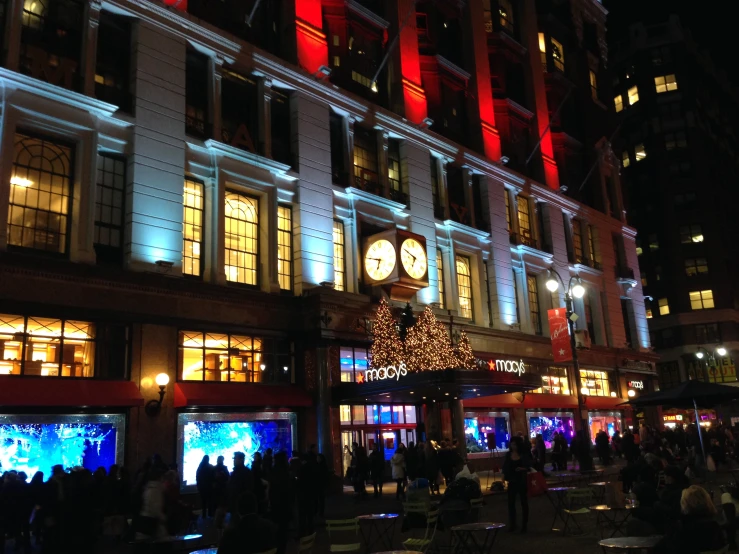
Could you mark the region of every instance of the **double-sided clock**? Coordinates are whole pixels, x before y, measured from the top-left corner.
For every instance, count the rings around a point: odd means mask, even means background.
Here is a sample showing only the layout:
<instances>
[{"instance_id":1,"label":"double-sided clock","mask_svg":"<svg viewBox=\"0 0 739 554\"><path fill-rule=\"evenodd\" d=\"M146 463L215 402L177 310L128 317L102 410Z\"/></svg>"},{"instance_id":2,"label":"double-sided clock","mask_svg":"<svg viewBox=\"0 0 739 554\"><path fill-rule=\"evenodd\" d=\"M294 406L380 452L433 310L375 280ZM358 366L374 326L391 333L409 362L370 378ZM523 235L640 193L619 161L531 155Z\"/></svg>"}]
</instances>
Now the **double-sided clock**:
<instances>
[{"instance_id":1,"label":"double-sided clock","mask_svg":"<svg viewBox=\"0 0 739 554\"><path fill-rule=\"evenodd\" d=\"M386 287L392 299L407 301L420 289L428 286L428 263L425 237L402 230L390 230L368 237L364 244L364 275L366 284Z\"/></svg>"}]
</instances>

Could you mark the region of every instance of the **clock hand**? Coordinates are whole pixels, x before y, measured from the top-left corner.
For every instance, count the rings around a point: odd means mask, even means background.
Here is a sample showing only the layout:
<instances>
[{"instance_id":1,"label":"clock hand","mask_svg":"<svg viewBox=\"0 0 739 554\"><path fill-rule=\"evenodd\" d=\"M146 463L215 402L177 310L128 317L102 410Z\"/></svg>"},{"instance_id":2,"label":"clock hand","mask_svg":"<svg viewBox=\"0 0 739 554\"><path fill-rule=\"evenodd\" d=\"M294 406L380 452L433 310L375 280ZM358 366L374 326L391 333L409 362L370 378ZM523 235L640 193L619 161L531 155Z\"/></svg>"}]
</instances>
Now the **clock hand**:
<instances>
[{"instance_id":1,"label":"clock hand","mask_svg":"<svg viewBox=\"0 0 739 554\"><path fill-rule=\"evenodd\" d=\"M408 248L405 248L404 251L406 253L413 258L415 265L415 262L417 258L418 257L414 256Z\"/></svg>"}]
</instances>

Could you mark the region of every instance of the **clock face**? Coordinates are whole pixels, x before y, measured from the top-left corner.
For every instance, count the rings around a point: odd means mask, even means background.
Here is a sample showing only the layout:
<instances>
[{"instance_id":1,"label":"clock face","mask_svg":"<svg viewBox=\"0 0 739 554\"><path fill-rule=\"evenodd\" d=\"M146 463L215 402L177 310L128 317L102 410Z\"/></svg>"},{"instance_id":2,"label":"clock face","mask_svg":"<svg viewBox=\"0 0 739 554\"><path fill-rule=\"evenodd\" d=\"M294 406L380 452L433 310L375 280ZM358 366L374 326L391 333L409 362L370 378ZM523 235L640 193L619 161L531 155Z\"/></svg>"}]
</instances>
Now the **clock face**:
<instances>
[{"instance_id":1,"label":"clock face","mask_svg":"<svg viewBox=\"0 0 739 554\"><path fill-rule=\"evenodd\" d=\"M409 276L415 279L422 279L427 270L427 259L424 247L416 240L412 238L408 238L402 243L401 250L401 261L405 270Z\"/></svg>"},{"instance_id":2,"label":"clock face","mask_svg":"<svg viewBox=\"0 0 739 554\"><path fill-rule=\"evenodd\" d=\"M366 271L370 278L376 281L380 281L386 279L392 272L395 267L396 261L396 254L394 246L388 240L382 239L371 244L366 253L364 262Z\"/></svg>"}]
</instances>

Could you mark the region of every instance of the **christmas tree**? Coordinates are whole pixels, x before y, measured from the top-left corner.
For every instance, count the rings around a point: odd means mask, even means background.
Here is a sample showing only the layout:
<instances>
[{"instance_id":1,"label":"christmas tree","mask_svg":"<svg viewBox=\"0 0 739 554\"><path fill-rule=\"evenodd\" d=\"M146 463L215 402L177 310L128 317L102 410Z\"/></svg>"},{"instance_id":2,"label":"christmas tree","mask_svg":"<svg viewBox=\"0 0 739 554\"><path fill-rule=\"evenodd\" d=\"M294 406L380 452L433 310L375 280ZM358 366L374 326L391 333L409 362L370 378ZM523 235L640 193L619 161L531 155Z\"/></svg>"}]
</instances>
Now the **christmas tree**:
<instances>
[{"instance_id":1,"label":"christmas tree","mask_svg":"<svg viewBox=\"0 0 739 554\"><path fill-rule=\"evenodd\" d=\"M464 330L461 330L459 342L455 351L455 354L457 358L457 367L461 369L472 370L477 369L476 360L472 350L469 338Z\"/></svg>"},{"instance_id":2,"label":"christmas tree","mask_svg":"<svg viewBox=\"0 0 739 554\"><path fill-rule=\"evenodd\" d=\"M437 320L430 307L427 306L424 311L418 318L414 326L408 330L405 343L406 365L409 372L441 370L458 366L445 326Z\"/></svg>"},{"instance_id":3,"label":"christmas tree","mask_svg":"<svg viewBox=\"0 0 739 554\"><path fill-rule=\"evenodd\" d=\"M385 299L382 299L377 311L373 327L374 340L370 349L370 367L374 369L384 367L393 366L397 367L404 359L404 348L397 331L397 327L389 305Z\"/></svg>"}]
</instances>

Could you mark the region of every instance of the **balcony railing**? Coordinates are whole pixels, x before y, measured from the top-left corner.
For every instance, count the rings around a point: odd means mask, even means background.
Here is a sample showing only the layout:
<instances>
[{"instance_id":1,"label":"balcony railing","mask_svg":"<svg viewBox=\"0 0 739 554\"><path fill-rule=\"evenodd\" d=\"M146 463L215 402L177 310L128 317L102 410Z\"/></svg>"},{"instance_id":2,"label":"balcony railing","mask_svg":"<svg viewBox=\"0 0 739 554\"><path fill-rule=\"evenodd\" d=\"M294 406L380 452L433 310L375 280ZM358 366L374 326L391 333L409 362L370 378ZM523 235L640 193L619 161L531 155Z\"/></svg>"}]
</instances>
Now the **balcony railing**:
<instances>
[{"instance_id":1,"label":"balcony railing","mask_svg":"<svg viewBox=\"0 0 739 554\"><path fill-rule=\"evenodd\" d=\"M533 248L540 249L538 242L535 238L527 234L516 233L514 232L510 232L510 243L513 245L524 245Z\"/></svg>"},{"instance_id":2,"label":"balcony railing","mask_svg":"<svg viewBox=\"0 0 739 554\"><path fill-rule=\"evenodd\" d=\"M390 188L390 199L397 202L408 206L409 202L409 197L408 193Z\"/></svg>"},{"instance_id":3,"label":"balcony railing","mask_svg":"<svg viewBox=\"0 0 739 554\"><path fill-rule=\"evenodd\" d=\"M382 196L382 193L377 173L360 168L356 168L360 174L355 174L354 185L357 188L364 191L378 196Z\"/></svg>"}]
</instances>

